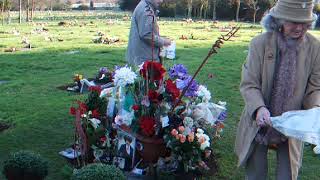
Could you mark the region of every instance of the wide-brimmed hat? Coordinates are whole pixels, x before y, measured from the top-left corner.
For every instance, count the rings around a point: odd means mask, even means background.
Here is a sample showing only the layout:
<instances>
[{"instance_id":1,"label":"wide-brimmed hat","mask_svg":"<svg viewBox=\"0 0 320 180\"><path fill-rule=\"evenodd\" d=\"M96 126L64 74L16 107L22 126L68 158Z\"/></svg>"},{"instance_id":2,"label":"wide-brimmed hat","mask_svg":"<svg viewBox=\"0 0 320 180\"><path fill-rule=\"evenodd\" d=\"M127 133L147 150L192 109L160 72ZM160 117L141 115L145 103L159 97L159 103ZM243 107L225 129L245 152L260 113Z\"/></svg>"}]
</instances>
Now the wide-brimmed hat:
<instances>
[{"instance_id":1,"label":"wide-brimmed hat","mask_svg":"<svg viewBox=\"0 0 320 180\"><path fill-rule=\"evenodd\" d=\"M318 17L312 12L313 8L313 4L312 0L278 0L277 4L270 10L270 15L276 18L282 19L294 22L306 23L315 21Z\"/></svg>"}]
</instances>

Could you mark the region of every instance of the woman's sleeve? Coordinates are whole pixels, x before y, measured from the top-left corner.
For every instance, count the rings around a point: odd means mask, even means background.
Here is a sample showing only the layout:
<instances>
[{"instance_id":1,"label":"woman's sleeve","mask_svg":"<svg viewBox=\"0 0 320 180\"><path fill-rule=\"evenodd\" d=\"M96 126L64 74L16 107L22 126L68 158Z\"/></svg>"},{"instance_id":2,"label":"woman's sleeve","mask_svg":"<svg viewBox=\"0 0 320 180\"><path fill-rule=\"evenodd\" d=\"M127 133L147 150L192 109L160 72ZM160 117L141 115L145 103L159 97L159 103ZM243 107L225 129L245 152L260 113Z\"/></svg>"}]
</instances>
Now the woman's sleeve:
<instances>
[{"instance_id":1,"label":"woman's sleeve","mask_svg":"<svg viewBox=\"0 0 320 180\"><path fill-rule=\"evenodd\" d=\"M262 69L263 55L259 54L258 51L258 43L256 42L262 42L260 41L256 41L256 39L253 39L250 44L248 55L245 63L243 64L242 69L242 77L240 85L240 91L245 103L247 109L253 119L255 119L255 114L256 110L260 107L265 106L265 104L263 98L261 89L262 83Z\"/></svg>"},{"instance_id":2,"label":"woman's sleeve","mask_svg":"<svg viewBox=\"0 0 320 180\"><path fill-rule=\"evenodd\" d=\"M315 107L320 107L320 49L319 47L316 53L318 54L315 57L314 64L313 62L311 73L308 79L308 82L305 95L304 101L303 103L304 109L309 109Z\"/></svg>"}]
</instances>

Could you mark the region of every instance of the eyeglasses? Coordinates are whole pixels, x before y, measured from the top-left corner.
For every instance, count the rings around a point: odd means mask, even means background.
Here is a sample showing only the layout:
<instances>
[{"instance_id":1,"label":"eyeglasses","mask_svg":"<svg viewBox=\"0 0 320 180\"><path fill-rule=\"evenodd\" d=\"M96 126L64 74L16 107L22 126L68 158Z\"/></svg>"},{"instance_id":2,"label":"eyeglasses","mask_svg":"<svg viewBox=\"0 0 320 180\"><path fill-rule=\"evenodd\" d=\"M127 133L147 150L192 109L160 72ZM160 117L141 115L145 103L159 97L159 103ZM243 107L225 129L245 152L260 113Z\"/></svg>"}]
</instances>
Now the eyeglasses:
<instances>
[{"instance_id":1,"label":"eyeglasses","mask_svg":"<svg viewBox=\"0 0 320 180\"><path fill-rule=\"evenodd\" d=\"M307 23L293 22L288 21L284 24L286 24L293 27L302 26L302 27L307 29L311 27L311 23Z\"/></svg>"}]
</instances>

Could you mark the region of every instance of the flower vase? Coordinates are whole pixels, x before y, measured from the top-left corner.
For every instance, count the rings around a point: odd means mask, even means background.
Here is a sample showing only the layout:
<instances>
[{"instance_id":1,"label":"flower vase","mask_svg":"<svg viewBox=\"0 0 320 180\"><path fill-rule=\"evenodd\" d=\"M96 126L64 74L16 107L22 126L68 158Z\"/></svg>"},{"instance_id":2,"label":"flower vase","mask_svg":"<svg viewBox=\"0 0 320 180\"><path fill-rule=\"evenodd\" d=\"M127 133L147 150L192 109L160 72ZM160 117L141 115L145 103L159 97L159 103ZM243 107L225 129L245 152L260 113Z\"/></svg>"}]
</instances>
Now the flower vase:
<instances>
[{"instance_id":1,"label":"flower vase","mask_svg":"<svg viewBox=\"0 0 320 180\"><path fill-rule=\"evenodd\" d=\"M119 94L118 99L118 106L117 108L119 112L117 113L121 114L123 109L124 100L125 96L123 87L119 86L118 89L118 96Z\"/></svg>"},{"instance_id":2,"label":"flower vase","mask_svg":"<svg viewBox=\"0 0 320 180\"><path fill-rule=\"evenodd\" d=\"M140 151L137 152L141 155L141 156L145 164L146 163L155 163L157 162L159 157L164 155L165 153L166 147L163 138L152 136L150 137L139 134L137 134L136 137L139 142L143 145L143 149Z\"/></svg>"}]
</instances>

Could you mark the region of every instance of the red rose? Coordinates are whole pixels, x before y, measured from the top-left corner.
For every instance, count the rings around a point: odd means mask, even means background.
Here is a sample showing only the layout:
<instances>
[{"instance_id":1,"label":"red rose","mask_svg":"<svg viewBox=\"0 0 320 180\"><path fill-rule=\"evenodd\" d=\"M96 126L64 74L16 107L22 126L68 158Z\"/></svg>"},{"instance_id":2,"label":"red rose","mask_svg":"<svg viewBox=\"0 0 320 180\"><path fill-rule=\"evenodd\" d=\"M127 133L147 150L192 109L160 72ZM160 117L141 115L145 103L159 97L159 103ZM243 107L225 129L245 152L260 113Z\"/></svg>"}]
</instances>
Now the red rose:
<instances>
[{"instance_id":1,"label":"red rose","mask_svg":"<svg viewBox=\"0 0 320 180\"><path fill-rule=\"evenodd\" d=\"M154 135L155 131L155 119L153 117L143 116L140 119L140 123L139 121L140 127L141 129L143 134L147 136L151 136Z\"/></svg>"},{"instance_id":2,"label":"red rose","mask_svg":"<svg viewBox=\"0 0 320 180\"><path fill-rule=\"evenodd\" d=\"M143 65L143 67L140 71L140 74L146 79L148 73L148 79L152 81L152 82L158 80L162 80L166 72L166 70L164 68L161 63L152 61L145 61Z\"/></svg>"},{"instance_id":3,"label":"red rose","mask_svg":"<svg viewBox=\"0 0 320 180\"><path fill-rule=\"evenodd\" d=\"M80 116L81 115L87 112L88 108L85 103L80 102L82 101L77 101L78 107L79 108L72 107L70 108L69 113L72 115L76 115L77 110L81 111L80 112Z\"/></svg>"},{"instance_id":4,"label":"red rose","mask_svg":"<svg viewBox=\"0 0 320 180\"><path fill-rule=\"evenodd\" d=\"M167 93L169 93L172 97L173 100L176 100L180 95L180 91L176 86L176 85L173 81L169 79L169 80L166 81L166 89Z\"/></svg>"},{"instance_id":5,"label":"red rose","mask_svg":"<svg viewBox=\"0 0 320 180\"><path fill-rule=\"evenodd\" d=\"M138 111L139 109L139 105L133 105L132 108L134 111Z\"/></svg>"},{"instance_id":6,"label":"red rose","mask_svg":"<svg viewBox=\"0 0 320 180\"><path fill-rule=\"evenodd\" d=\"M92 117L95 118L99 119L100 115L100 114L97 109L96 109L92 111Z\"/></svg>"},{"instance_id":7,"label":"red rose","mask_svg":"<svg viewBox=\"0 0 320 180\"><path fill-rule=\"evenodd\" d=\"M100 96L100 94L102 90L100 86L90 86L89 89L89 91L93 92L97 92Z\"/></svg>"},{"instance_id":8,"label":"red rose","mask_svg":"<svg viewBox=\"0 0 320 180\"><path fill-rule=\"evenodd\" d=\"M148 95L150 101L154 103L158 103L159 101L159 95L156 91L152 90L149 90Z\"/></svg>"},{"instance_id":9,"label":"red rose","mask_svg":"<svg viewBox=\"0 0 320 180\"><path fill-rule=\"evenodd\" d=\"M101 142L105 142L107 139L107 137L105 136L101 137L100 140Z\"/></svg>"},{"instance_id":10,"label":"red rose","mask_svg":"<svg viewBox=\"0 0 320 180\"><path fill-rule=\"evenodd\" d=\"M72 107L71 107L69 112L70 112L71 115L76 115L76 108Z\"/></svg>"},{"instance_id":11,"label":"red rose","mask_svg":"<svg viewBox=\"0 0 320 180\"><path fill-rule=\"evenodd\" d=\"M80 111L80 115L84 114L85 113L88 111L88 108L86 104L81 102L78 102Z\"/></svg>"}]
</instances>

